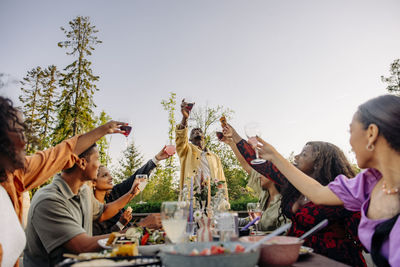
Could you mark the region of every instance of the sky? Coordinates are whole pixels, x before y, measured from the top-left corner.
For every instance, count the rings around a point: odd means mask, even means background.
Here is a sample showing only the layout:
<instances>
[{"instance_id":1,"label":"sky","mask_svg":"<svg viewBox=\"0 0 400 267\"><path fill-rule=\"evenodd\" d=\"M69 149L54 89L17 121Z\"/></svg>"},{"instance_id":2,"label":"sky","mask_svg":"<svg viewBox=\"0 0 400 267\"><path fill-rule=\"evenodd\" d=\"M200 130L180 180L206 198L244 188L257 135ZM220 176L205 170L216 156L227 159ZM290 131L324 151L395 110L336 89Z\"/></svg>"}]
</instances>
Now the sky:
<instances>
[{"instance_id":1,"label":"sky","mask_svg":"<svg viewBox=\"0 0 400 267\"><path fill-rule=\"evenodd\" d=\"M112 1L92 0L82 1L0 0L0 73L7 73L2 79L7 85L0 90L0 95L10 97L18 106L19 82L33 67L55 64L60 70L75 60L56 44L66 38L59 27L68 27L68 23L78 15L90 17L91 22L99 31L98 38L104 42L97 46L91 57L93 74L100 76L98 90L94 97L98 112L104 110L114 119L124 119L133 124L133 139L146 159L153 157L168 140L168 115L159 102L169 97L170 92L176 92L178 104L182 98L189 97L195 100L195 107L204 106L215 107L220 105L235 112L230 123L244 136L244 126L251 122L259 122L261 136L286 157L292 152L299 153L306 142L314 140L326 141L336 144L354 161L349 142L349 124L358 105L373 97L387 93L385 84L381 82L381 75L388 76L391 62L400 57L400 16L400 1L337 0L333 1L310 0L252 1L234 0L148 0ZM126 145L123 135L112 135L110 152L115 165ZM180 120L179 106L175 119Z\"/></svg>"}]
</instances>

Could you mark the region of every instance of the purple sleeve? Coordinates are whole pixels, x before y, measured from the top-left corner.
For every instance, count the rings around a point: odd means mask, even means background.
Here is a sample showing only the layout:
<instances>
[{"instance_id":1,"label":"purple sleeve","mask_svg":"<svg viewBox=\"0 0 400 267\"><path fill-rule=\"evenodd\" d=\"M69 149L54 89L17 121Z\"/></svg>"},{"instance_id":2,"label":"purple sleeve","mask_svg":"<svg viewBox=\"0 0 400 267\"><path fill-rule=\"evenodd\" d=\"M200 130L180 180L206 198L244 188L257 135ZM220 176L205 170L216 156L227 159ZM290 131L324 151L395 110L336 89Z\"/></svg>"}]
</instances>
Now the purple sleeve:
<instances>
[{"instance_id":1,"label":"purple sleeve","mask_svg":"<svg viewBox=\"0 0 400 267\"><path fill-rule=\"evenodd\" d=\"M353 178L349 178L343 175L337 176L334 181L327 186L341 199L344 204L345 208L352 211L360 211L363 203L368 199L369 195L379 178L379 173L373 170L369 169L359 174Z\"/></svg>"},{"instance_id":2,"label":"purple sleeve","mask_svg":"<svg viewBox=\"0 0 400 267\"><path fill-rule=\"evenodd\" d=\"M344 204L345 208L352 211L361 211L361 206L365 199L364 199L363 195L362 184L361 180L359 176L351 179L343 175L338 175L333 182L329 183L328 187L339 197Z\"/></svg>"}]
</instances>

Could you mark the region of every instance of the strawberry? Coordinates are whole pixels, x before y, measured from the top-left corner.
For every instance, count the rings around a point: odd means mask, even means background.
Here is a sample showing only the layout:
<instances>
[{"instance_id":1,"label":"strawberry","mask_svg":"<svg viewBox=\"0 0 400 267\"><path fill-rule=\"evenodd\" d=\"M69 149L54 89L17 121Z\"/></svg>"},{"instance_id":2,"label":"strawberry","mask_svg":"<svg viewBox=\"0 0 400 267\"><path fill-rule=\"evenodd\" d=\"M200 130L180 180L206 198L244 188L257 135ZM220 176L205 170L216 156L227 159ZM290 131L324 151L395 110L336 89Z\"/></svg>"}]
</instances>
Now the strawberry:
<instances>
[{"instance_id":1,"label":"strawberry","mask_svg":"<svg viewBox=\"0 0 400 267\"><path fill-rule=\"evenodd\" d=\"M240 253L245 251L245 248L242 246L238 244L239 245L236 245L235 249L235 253Z\"/></svg>"}]
</instances>

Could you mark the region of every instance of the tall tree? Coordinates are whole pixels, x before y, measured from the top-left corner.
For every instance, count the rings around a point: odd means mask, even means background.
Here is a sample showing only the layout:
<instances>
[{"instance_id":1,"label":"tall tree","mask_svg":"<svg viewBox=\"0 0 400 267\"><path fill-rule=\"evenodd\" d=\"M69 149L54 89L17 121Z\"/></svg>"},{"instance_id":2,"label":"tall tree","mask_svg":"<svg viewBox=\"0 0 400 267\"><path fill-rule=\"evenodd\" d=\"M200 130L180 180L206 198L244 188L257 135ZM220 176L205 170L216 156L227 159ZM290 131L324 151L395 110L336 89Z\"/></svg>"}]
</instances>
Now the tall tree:
<instances>
[{"instance_id":1,"label":"tall tree","mask_svg":"<svg viewBox=\"0 0 400 267\"><path fill-rule=\"evenodd\" d=\"M55 114L56 108L54 104L59 95L57 89L58 82L60 77L60 73L55 65L51 65L44 70L44 78L43 87L41 91L41 96L39 100L39 105L38 109L39 115L39 125L38 134L40 139L40 143L38 149L41 150L45 149L51 146L50 142L51 140L50 133L54 130L55 118Z\"/></svg>"},{"instance_id":2,"label":"tall tree","mask_svg":"<svg viewBox=\"0 0 400 267\"><path fill-rule=\"evenodd\" d=\"M393 93L399 95L400 95L400 59L397 59L391 64L390 69L390 76L388 77L381 76L381 79L384 83L388 84L387 85L386 89L391 93Z\"/></svg>"},{"instance_id":3,"label":"tall tree","mask_svg":"<svg viewBox=\"0 0 400 267\"><path fill-rule=\"evenodd\" d=\"M34 68L28 72L21 82L22 87L21 88L22 93L19 98L19 99L23 105L22 110L25 116L25 123L26 125L25 134L27 141L26 150L29 155L33 153L37 150L40 141L37 134L40 126L39 107L39 102L41 91L45 83L44 78L45 75L41 67L37 66L39 67Z\"/></svg>"},{"instance_id":4,"label":"tall tree","mask_svg":"<svg viewBox=\"0 0 400 267\"><path fill-rule=\"evenodd\" d=\"M136 144L132 141L128 146L123 152L123 154L120 160L119 161L119 166L113 173L115 183L119 183L121 182L132 175L135 171L143 165L143 156L140 152L135 145Z\"/></svg>"},{"instance_id":5,"label":"tall tree","mask_svg":"<svg viewBox=\"0 0 400 267\"><path fill-rule=\"evenodd\" d=\"M101 42L96 35L98 31L95 26L92 26L88 17L79 16L69 22L70 29L60 28L65 34L66 40L58 43L58 47L68 49L67 55L75 56L75 61L65 68L59 85L63 88L60 100L58 104L58 124L55 131L55 143L59 142L67 137L93 128L95 123L93 109L95 106L93 99L94 92L98 90L96 86L95 82L99 80L99 76L94 75L91 68L91 63L87 58L92 55L95 46Z\"/></svg>"},{"instance_id":6,"label":"tall tree","mask_svg":"<svg viewBox=\"0 0 400 267\"><path fill-rule=\"evenodd\" d=\"M97 144L100 156L100 160L101 164L107 166L111 161L111 159L108 152L109 152L109 143L107 140L106 136L103 136L98 142L97 140ZM104 124L109 121L112 118L105 113L104 109L97 118L96 116L96 127Z\"/></svg>"}]
</instances>

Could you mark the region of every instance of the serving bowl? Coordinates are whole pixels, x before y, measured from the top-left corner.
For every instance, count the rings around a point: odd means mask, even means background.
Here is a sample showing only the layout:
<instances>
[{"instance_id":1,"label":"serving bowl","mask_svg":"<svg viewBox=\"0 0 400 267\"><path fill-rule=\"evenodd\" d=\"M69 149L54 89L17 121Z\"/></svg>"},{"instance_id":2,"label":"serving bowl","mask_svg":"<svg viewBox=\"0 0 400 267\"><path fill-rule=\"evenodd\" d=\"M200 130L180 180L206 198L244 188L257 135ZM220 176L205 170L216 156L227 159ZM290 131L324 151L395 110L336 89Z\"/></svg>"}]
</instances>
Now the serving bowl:
<instances>
[{"instance_id":1,"label":"serving bowl","mask_svg":"<svg viewBox=\"0 0 400 267\"><path fill-rule=\"evenodd\" d=\"M163 265L167 267L218 267L255 267L258 261L260 250L257 250L248 252L234 253L237 244L246 247L250 245L250 243L234 242L195 242L193 243L183 243L164 247L159 254L161 258ZM225 248L230 250L232 252L223 254L211 255L198 255L190 256L189 254L195 249L199 252L207 248L211 248L213 246L219 246L221 245Z\"/></svg>"},{"instance_id":2,"label":"serving bowl","mask_svg":"<svg viewBox=\"0 0 400 267\"><path fill-rule=\"evenodd\" d=\"M286 266L291 265L296 262L299 256L300 248L304 241L296 237L284 236L276 236L265 242L261 247L259 262L259 266ZM250 243L257 242L265 236L245 236L238 239L245 243Z\"/></svg>"}]
</instances>

